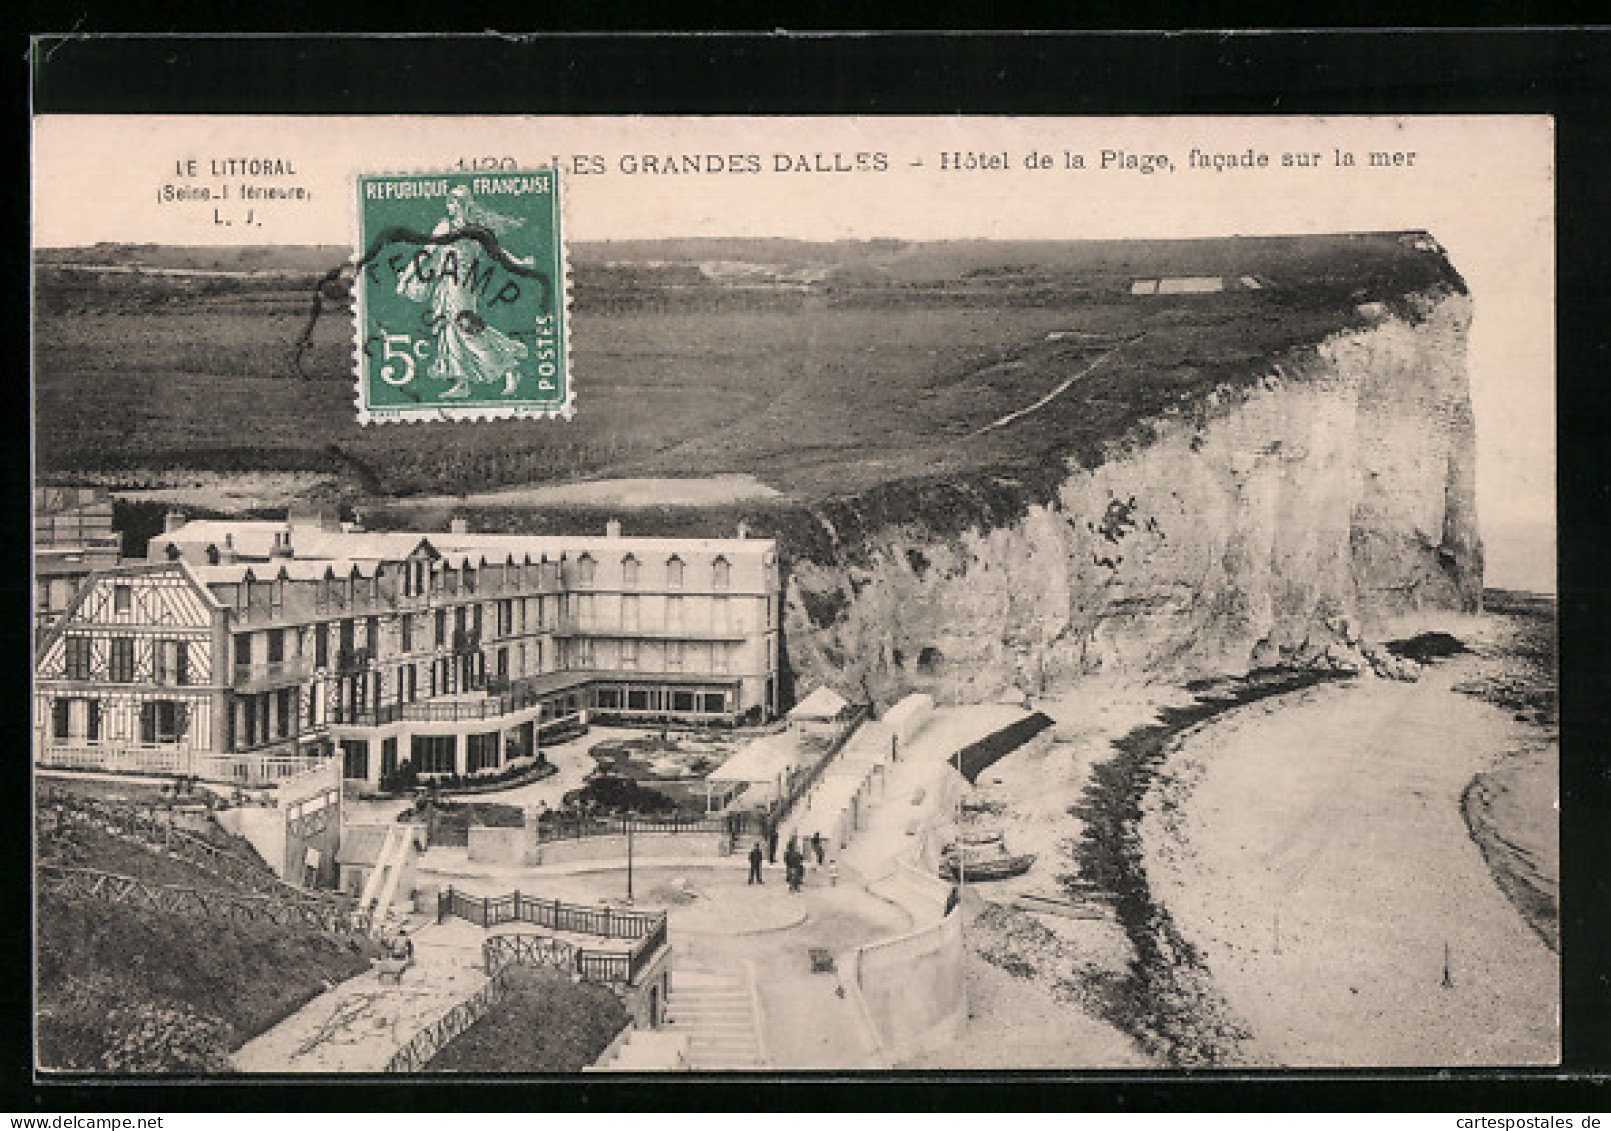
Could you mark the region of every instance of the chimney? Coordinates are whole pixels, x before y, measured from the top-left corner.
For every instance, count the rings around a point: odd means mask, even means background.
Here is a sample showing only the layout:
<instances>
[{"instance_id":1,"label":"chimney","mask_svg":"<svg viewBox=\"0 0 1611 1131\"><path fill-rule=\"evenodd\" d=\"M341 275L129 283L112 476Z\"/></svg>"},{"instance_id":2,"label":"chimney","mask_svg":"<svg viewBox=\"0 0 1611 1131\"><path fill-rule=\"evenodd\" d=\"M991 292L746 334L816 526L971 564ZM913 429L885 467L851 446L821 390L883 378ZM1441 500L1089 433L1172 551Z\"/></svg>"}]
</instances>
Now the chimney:
<instances>
[{"instance_id":1,"label":"chimney","mask_svg":"<svg viewBox=\"0 0 1611 1131\"><path fill-rule=\"evenodd\" d=\"M269 556L275 559L288 559L293 557L292 540L292 528L288 525L276 531L274 543Z\"/></svg>"},{"instance_id":2,"label":"chimney","mask_svg":"<svg viewBox=\"0 0 1611 1131\"><path fill-rule=\"evenodd\" d=\"M469 527L468 520L462 516L457 516L451 519L449 530L451 534L458 535L465 535L469 533Z\"/></svg>"},{"instance_id":3,"label":"chimney","mask_svg":"<svg viewBox=\"0 0 1611 1131\"><path fill-rule=\"evenodd\" d=\"M226 532L220 560L225 564L235 564L238 560L238 555L233 540L233 534Z\"/></svg>"},{"instance_id":4,"label":"chimney","mask_svg":"<svg viewBox=\"0 0 1611 1131\"><path fill-rule=\"evenodd\" d=\"M606 537L611 538L617 538L621 537L621 524L618 519L610 518L606 524Z\"/></svg>"},{"instance_id":5,"label":"chimney","mask_svg":"<svg viewBox=\"0 0 1611 1131\"><path fill-rule=\"evenodd\" d=\"M738 523L736 535L737 539L742 540L746 539L748 535L748 527L747 522L741 519Z\"/></svg>"},{"instance_id":6,"label":"chimney","mask_svg":"<svg viewBox=\"0 0 1611 1131\"><path fill-rule=\"evenodd\" d=\"M165 513L163 531L166 534L174 533L185 525L187 520L185 513L177 509L170 509Z\"/></svg>"},{"instance_id":7,"label":"chimney","mask_svg":"<svg viewBox=\"0 0 1611 1131\"><path fill-rule=\"evenodd\" d=\"M365 532L364 516L361 510L355 508L353 521L350 525L350 532L359 533Z\"/></svg>"}]
</instances>

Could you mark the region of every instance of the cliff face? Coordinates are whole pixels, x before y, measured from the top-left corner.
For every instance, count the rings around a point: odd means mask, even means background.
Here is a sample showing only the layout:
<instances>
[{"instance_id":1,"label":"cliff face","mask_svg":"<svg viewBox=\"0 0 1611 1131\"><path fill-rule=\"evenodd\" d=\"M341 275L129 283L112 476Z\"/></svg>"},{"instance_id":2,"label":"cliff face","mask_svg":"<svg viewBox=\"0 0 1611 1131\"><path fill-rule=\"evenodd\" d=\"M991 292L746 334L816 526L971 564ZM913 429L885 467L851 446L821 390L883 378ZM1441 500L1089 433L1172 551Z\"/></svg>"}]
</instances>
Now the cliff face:
<instances>
[{"instance_id":1,"label":"cliff face","mask_svg":"<svg viewBox=\"0 0 1611 1131\"><path fill-rule=\"evenodd\" d=\"M1272 360L1260 380L1170 408L1152 424L1153 434L1090 471L1073 465L1055 498L1006 526L939 539L914 522L877 532L857 564L794 563L784 616L788 655L799 687L825 683L887 702L913 689L953 703L989 699L1022 689L1037 693L1098 671L1170 672L1236 669L1265 663L1348 620L1367 633L1385 617L1420 607L1477 608L1483 574L1474 500L1474 434L1464 357L1471 305L1464 294L1416 297L1397 314L1370 307L1371 325Z\"/></svg>"}]
</instances>

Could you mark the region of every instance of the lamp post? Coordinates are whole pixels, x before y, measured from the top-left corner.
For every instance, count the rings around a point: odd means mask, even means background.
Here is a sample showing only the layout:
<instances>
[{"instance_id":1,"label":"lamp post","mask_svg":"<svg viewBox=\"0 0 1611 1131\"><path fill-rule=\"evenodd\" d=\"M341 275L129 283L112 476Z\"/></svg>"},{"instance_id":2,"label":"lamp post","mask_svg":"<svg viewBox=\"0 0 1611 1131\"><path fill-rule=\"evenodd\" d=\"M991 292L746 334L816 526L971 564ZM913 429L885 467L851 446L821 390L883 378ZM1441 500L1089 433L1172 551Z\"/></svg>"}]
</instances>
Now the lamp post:
<instances>
[{"instance_id":1,"label":"lamp post","mask_svg":"<svg viewBox=\"0 0 1611 1131\"><path fill-rule=\"evenodd\" d=\"M626 816L627 854L627 886L626 903L630 906L634 904L633 880L633 814L629 811Z\"/></svg>"}]
</instances>

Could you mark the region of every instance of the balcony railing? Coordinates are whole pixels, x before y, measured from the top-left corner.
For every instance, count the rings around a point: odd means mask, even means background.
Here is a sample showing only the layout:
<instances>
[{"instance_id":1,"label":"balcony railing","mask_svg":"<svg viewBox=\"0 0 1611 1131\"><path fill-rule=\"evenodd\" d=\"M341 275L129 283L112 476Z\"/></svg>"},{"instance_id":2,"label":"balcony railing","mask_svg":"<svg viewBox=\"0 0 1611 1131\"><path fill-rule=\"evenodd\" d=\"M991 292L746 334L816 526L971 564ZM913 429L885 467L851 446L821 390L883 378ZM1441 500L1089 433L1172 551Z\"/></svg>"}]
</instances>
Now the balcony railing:
<instances>
[{"instance_id":1,"label":"balcony railing","mask_svg":"<svg viewBox=\"0 0 1611 1131\"><path fill-rule=\"evenodd\" d=\"M589 619L566 617L560 619L551 630L555 636L675 640L742 641L757 631L738 624L720 625L628 625L618 621L610 622L597 618Z\"/></svg>"},{"instance_id":2,"label":"balcony railing","mask_svg":"<svg viewBox=\"0 0 1611 1131\"><path fill-rule=\"evenodd\" d=\"M311 676L314 670L313 657L302 656L283 660L236 666L234 674L234 684L237 688L298 682Z\"/></svg>"},{"instance_id":3,"label":"balcony railing","mask_svg":"<svg viewBox=\"0 0 1611 1131\"><path fill-rule=\"evenodd\" d=\"M273 785L298 776L321 764L321 760L297 756L245 754L218 754L176 746L105 743L72 746L45 745L36 749L35 758L39 765L50 768L92 770L165 776L180 775L249 787Z\"/></svg>"}]
</instances>

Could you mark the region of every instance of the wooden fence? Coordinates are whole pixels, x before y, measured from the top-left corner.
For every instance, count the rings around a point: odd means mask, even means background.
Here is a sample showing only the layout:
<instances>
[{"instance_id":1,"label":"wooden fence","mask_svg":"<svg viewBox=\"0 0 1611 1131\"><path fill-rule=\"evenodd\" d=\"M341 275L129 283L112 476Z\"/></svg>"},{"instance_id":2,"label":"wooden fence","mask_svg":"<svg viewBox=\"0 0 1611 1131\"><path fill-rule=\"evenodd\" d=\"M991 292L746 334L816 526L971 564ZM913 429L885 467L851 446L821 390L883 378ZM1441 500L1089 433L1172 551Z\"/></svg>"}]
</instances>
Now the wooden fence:
<instances>
[{"instance_id":1,"label":"wooden fence","mask_svg":"<svg viewBox=\"0 0 1611 1131\"><path fill-rule=\"evenodd\" d=\"M185 916L202 916L220 922L268 922L283 926L305 926L332 934L363 934L365 925L353 913L324 901L302 901L267 895L248 895L221 890L151 883L140 879L96 870L41 863L36 872L39 892L71 898L93 899Z\"/></svg>"},{"instance_id":2,"label":"wooden fence","mask_svg":"<svg viewBox=\"0 0 1611 1131\"><path fill-rule=\"evenodd\" d=\"M507 967L492 978L471 997L449 1009L435 1022L422 1029L405 1045L397 1051L383 1069L384 1073L409 1073L421 1071L450 1042L473 1025L508 994L510 987Z\"/></svg>"},{"instance_id":3,"label":"wooden fence","mask_svg":"<svg viewBox=\"0 0 1611 1131\"><path fill-rule=\"evenodd\" d=\"M490 977L487 983L471 997L447 1010L439 1019L424 1028L394 1054L383 1070L387 1073L412 1073L424 1069L450 1042L470 1028L509 993L511 987L510 972L517 966L550 967L584 980L608 984L615 988L635 983L638 971L665 941L665 917L658 918L658 931L652 932L629 954L591 951L564 940L537 934L512 934L493 936L483 942L483 964Z\"/></svg>"},{"instance_id":4,"label":"wooden fence","mask_svg":"<svg viewBox=\"0 0 1611 1131\"><path fill-rule=\"evenodd\" d=\"M333 913L355 915L357 901L341 893L321 892L290 883L273 874L265 865L230 852L175 825L171 812L148 807L113 806L53 790L45 796L39 813L46 822L41 834L50 835L49 814L54 813L58 828L67 821L89 825L116 836L167 852L233 883L273 897L297 902L327 905Z\"/></svg>"}]
</instances>

